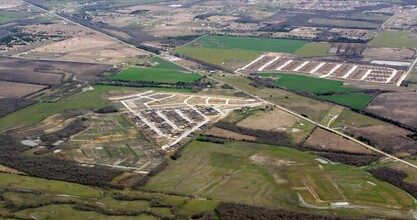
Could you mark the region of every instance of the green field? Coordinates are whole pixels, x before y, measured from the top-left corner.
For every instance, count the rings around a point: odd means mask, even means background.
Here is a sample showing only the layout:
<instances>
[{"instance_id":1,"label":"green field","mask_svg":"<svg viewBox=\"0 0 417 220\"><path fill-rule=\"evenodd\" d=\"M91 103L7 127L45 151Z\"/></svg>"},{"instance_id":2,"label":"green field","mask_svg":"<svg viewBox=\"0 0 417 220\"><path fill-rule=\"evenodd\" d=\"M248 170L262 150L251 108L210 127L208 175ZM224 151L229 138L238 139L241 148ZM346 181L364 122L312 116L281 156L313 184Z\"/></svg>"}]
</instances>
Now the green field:
<instances>
[{"instance_id":1,"label":"green field","mask_svg":"<svg viewBox=\"0 0 417 220\"><path fill-rule=\"evenodd\" d=\"M331 44L327 43L322 43L312 42L307 44L295 52L296 55L306 57L314 57L325 56L329 56L331 55L327 52L330 50L331 46Z\"/></svg>"},{"instance_id":2,"label":"green field","mask_svg":"<svg viewBox=\"0 0 417 220\"><path fill-rule=\"evenodd\" d=\"M251 61L257 57L262 53L258 51L245 50L237 49L233 50L227 49L202 48L193 47L189 46L184 46L175 50L175 52L181 54L212 64L219 66L231 65L235 63L239 64L240 63L246 63Z\"/></svg>"},{"instance_id":3,"label":"green field","mask_svg":"<svg viewBox=\"0 0 417 220\"><path fill-rule=\"evenodd\" d=\"M187 71L187 70L180 66L166 60L159 57L155 57L151 60L154 62L155 62L159 63L154 66L151 68L165 69L174 70L183 71Z\"/></svg>"},{"instance_id":4,"label":"green field","mask_svg":"<svg viewBox=\"0 0 417 220\"><path fill-rule=\"evenodd\" d=\"M305 76L293 74L275 73L262 73L258 75L265 76L275 76L279 77L276 81L276 85L295 91L306 92L311 94L331 92L344 92L355 91L359 89L345 87L343 86L343 82L339 81L326 79L316 78ZM350 106L356 108L364 108L372 100L373 96L369 95L361 94L334 94L336 95L322 96L318 95L317 97L327 100L335 102L341 104Z\"/></svg>"},{"instance_id":5,"label":"green field","mask_svg":"<svg viewBox=\"0 0 417 220\"><path fill-rule=\"evenodd\" d=\"M358 90L353 88L343 87L343 82L340 81L316 78L300 75L293 74L277 73L262 73L258 75L265 76L275 76L279 77L276 82L276 85L284 87L291 90L306 92L314 94L314 93L335 92L344 92Z\"/></svg>"},{"instance_id":6,"label":"green field","mask_svg":"<svg viewBox=\"0 0 417 220\"><path fill-rule=\"evenodd\" d=\"M17 175L0 173L0 186L1 194L7 199L11 200L15 204L30 204L37 205L49 201L75 201L97 206L113 211L118 210L129 210L134 211L145 210L166 217L172 217L170 208L160 208L152 206L150 201L138 199L131 201L122 201L113 198L112 194L116 192L132 196L139 196L157 199L163 204L175 206L181 219L190 219L193 214L204 211L211 211L216 207L216 202L202 199L193 199L185 197L165 195L126 190L120 191L99 188L64 182ZM120 216L110 216L93 211L85 211L75 210L72 205L51 205L41 206L37 208L28 208L14 212L4 206L4 202L0 200L0 215L7 213L16 215L15 217L26 219L58 219L160 219L144 214L136 217ZM3 192L6 187L8 190Z\"/></svg>"},{"instance_id":7,"label":"green field","mask_svg":"<svg viewBox=\"0 0 417 220\"><path fill-rule=\"evenodd\" d=\"M346 125L354 127L365 127L378 125L382 125L386 124L385 122L366 116L361 114L344 109L339 115L332 125L332 127L340 127Z\"/></svg>"},{"instance_id":8,"label":"green field","mask_svg":"<svg viewBox=\"0 0 417 220\"><path fill-rule=\"evenodd\" d=\"M11 11L0 11L0 23L5 23L21 19L26 18L32 15L34 15L33 12L21 11L17 12Z\"/></svg>"},{"instance_id":9,"label":"green field","mask_svg":"<svg viewBox=\"0 0 417 220\"><path fill-rule=\"evenodd\" d=\"M198 39L192 43L176 49L175 52L181 54L212 64L219 66L225 66L234 67L243 63L246 63L254 59L263 52L278 52L293 53L301 48L309 42L301 40L277 39L255 38L207 35Z\"/></svg>"},{"instance_id":10,"label":"green field","mask_svg":"<svg viewBox=\"0 0 417 220\"><path fill-rule=\"evenodd\" d=\"M202 77L200 75L182 72L174 70L161 69L147 68L129 68L119 73L112 77L112 79L120 80L137 81L147 81L163 83L191 82L195 81Z\"/></svg>"},{"instance_id":11,"label":"green field","mask_svg":"<svg viewBox=\"0 0 417 220\"><path fill-rule=\"evenodd\" d=\"M193 43L202 43L204 48L227 49L236 49L257 51L262 52L266 51L273 52L280 52L293 53L304 46L308 42L303 40L278 39L256 38L239 37L223 36L218 36L208 35L198 39Z\"/></svg>"},{"instance_id":12,"label":"green field","mask_svg":"<svg viewBox=\"0 0 417 220\"><path fill-rule=\"evenodd\" d=\"M350 106L357 109L362 109L366 107L369 102L373 99L373 95L359 94L341 94L341 95L321 96L317 96L319 97L323 99L324 99L349 106Z\"/></svg>"},{"instance_id":13,"label":"green field","mask_svg":"<svg viewBox=\"0 0 417 220\"><path fill-rule=\"evenodd\" d=\"M324 207L335 201L348 201L353 204L387 208L391 204L398 204L404 208L392 212L407 212L409 208L414 207L412 198L402 191L388 184L377 180L362 170L344 165L321 164L315 160L313 155L288 148L241 142L227 142L225 145L194 141L185 148L180 159L170 162L169 167L155 177L146 185L145 189L210 197L216 200L223 200L275 208L299 209L297 193L303 196L304 200L311 204ZM358 216L357 210L352 210L349 217ZM311 191L315 193L322 202L313 198ZM376 185L372 185L366 182L371 182Z\"/></svg>"},{"instance_id":14,"label":"green field","mask_svg":"<svg viewBox=\"0 0 417 220\"><path fill-rule=\"evenodd\" d=\"M372 40L369 44L370 46L377 47L399 48L406 47L411 47L416 48L417 46L417 35L410 32L392 31L383 31Z\"/></svg>"},{"instance_id":15,"label":"green field","mask_svg":"<svg viewBox=\"0 0 417 220\"><path fill-rule=\"evenodd\" d=\"M102 94L112 90L121 90L125 89L134 90L159 90L181 92L189 92L192 90L186 89L153 88L137 88L137 89L129 87L107 86L99 85L94 87L94 90L83 92L77 94L63 99L55 103L38 103L10 114L4 117L0 118L0 133L1 133L8 129L31 125L39 122L45 118L54 114L61 113L69 110L86 109L95 109L103 107L110 103L102 97Z\"/></svg>"}]
</instances>

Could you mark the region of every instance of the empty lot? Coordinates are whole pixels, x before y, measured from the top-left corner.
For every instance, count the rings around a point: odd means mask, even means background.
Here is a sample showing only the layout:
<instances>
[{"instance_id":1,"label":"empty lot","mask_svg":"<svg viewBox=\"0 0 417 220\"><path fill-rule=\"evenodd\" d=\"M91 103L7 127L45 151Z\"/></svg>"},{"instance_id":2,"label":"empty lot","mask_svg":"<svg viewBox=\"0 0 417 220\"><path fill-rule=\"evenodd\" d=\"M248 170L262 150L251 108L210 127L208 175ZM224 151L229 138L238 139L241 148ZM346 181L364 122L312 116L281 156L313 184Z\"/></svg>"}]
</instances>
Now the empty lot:
<instances>
[{"instance_id":1,"label":"empty lot","mask_svg":"<svg viewBox=\"0 0 417 220\"><path fill-rule=\"evenodd\" d=\"M366 153L368 154L373 152L356 143L348 140L336 134L327 131L320 128L317 128L310 136L307 140L306 145L316 148L316 147L322 149L329 149L339 151L343 151L357 153Z\"/></svg>"},{"instance_id":2,"label":"empty lot","mask_svg":"<svg viewBox=\"0 0 417 220\"><path fill-rule=\"evenodd\" d=\"M396 120L408 125L412 126L417 127L417 93L415 92L405 92L401 93L385 93L377 96L373 101L366 109L377 114L391 119Z\"/></svg>"},{"instance_id":3,"label":"empty lot","mask_svg":"<svg viewBox=\"0 0 417 220\"><path fill-rule=\"evenodd\" d=\"M18 83L12 82L0 81L0 97L21 97L38 91L44 88L45 88L45 86L39 85L30 84Z\"/></svg>"},{"instance_id":4,"label":"empty lot","mask_svg":"<svg viewBox=\"0 0 417 220\"><path fill-rule=\"evenodd\" d=\"M107 65L73 62L51 61L34 60L5 57L0 57L0 79L11 81L44 84L56 84L60 83L62 76L66 74L75 79L81 81L93 82L101 78L99 74L107 70L111 66Z\"/></svg>"},{"instance_id":5,"label":"empty lot","mask_svg":"<svg viewBox=\"0 0 417 220\"><path fill-rule=\"evenodd\" d=\"M237 124L239 126L255 129L268 130L279 130L286 129L292 127L297 120L297 118L283 111L278 109L274 109L273 111L265 111L267 112L259 111L257 112L247 118L244 119Z\"/></svg>"}]
</instances>

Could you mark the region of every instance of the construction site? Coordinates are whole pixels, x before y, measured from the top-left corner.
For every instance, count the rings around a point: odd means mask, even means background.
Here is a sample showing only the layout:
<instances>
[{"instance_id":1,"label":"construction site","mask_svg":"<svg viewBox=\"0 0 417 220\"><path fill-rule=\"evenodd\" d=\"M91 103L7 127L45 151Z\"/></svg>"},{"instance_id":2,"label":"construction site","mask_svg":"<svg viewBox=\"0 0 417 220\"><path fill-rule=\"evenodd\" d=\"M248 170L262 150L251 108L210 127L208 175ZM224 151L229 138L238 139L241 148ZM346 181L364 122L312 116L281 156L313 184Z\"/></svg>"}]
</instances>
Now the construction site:
<instances>
[{"instance_id":1,"label":"construction site","mask_svg":"<svg viewBox=\"0 0 417 220\"><path fill-rule=\"evenodd\" d=\"M144 133L155 141L163 150L170 151L178 147L182 142L186 142L190 139L200 130L204 129L208 124L219 120L224 117L233 110L244 107L253 107L266 104L257 100L232 97L224 97L204 96L188 94L158 92L152 91L126 96L110 98L115 104L126 112L129 116Z\"/></svg>"},{"instance_id":2,"label":"construction site","mask_svg":"<svg viewBox=\"0 0 417 220\"><path fill-rule=\"evenodd\" d=\"M269 53L260 56L249 64L238 70L238 71L251 72L285 72L306 74L313 75L323 78L327 78L327 77L345 80L368 82L375 83L400 85L405 78L406 74L406 71L385 66L339 62L321 61L300 59L275 53Z\"/></svg>"}]
</instances>

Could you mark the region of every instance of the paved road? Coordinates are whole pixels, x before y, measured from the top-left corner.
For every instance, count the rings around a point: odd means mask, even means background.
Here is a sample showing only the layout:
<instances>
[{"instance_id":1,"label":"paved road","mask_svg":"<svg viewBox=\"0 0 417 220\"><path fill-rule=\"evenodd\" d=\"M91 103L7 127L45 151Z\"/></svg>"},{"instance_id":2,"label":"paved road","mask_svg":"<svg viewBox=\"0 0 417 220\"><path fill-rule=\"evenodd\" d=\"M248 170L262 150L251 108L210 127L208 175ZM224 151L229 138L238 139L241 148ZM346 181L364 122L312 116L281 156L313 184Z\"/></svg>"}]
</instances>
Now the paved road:
<instances>
[{"instance_id":1,"label":"paved road","mask_svg":"<svg viewBox=\"0 0 417 220\"><path fill-rule=\"evenodd\" d=\"M241 90L232 86L236 90L245 93L251 97L272 105L292 115L309 122L320 128L330 131L348 139L357 143L373 151L383 155L396 161L402 163L411 167L417 169L417 165L411 163L396 157L364 143L358 140L336 130L327 127L321 124L303 116L291 110L285 108L276 104L263 99L257 96ZM51 14L64 20L75 25L81 26L85 28L110 38L127 46L140 50L135 46L127 43L109 35L81 24L73 21L61 16L56 13L39 7L28 2L26 2L41 10ZM412 70L414 65L417 64L417 58L413 63L411 68L407 72L407 76ZM209 78L220 83L226 83L222 81L209 76ZM185 68L194 72L194 71L187 67L182 66ZM165 58L155 54L155 56L161 57L161 58L165 59ZM147 51L145 52L147 53L153 54Z\"/></svg>"},{"instance_id":2,"label":"paved road","mask_svg":"<svg viewBox=\"0 0 417 220\"><path fill-rule=\"evenodd\" d=\"M389 154L369 145L362 142L343 133L331 128L329 128L326 126L314 121L299 114L291 110L285 108L269 101L265 100L260 97L241 90L237 88L233 88L236 90L240 92L242 92L252 97L274 106L292 115L309 122L320 128L330 131L348 139L357 143L373 151L383 155L394 160L395 161L402 163L411 167L417 169L417 165L411 163L401 159ZM220 83L225 83L221 81L211 77L207 77L209 78L216 81Z\"/></svg>"},{"instance_id":3,"label":"paved road","mask_svg":"<svg viewBox=\"0 0 417 220\"><path fill-rule=\"evenodd\" d=\"M400 86L403 80L405 80L409 74L412 74L410 73L414 70L414 66L416 66L417 64L417 58L416 58L407 71L399 81L398 80L397 86Z\"/></svg>"}]
</instances>

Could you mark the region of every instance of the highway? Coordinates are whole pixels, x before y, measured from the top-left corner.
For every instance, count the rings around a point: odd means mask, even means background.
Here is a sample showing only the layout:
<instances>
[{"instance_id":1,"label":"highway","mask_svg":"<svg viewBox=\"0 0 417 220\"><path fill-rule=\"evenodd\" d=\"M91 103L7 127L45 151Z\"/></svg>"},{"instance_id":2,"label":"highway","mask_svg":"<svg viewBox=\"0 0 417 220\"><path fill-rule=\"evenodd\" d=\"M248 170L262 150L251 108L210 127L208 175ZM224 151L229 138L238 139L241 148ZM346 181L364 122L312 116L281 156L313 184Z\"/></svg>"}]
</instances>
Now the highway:
<instances>
[{"instance_id":1,"label":"highway","mask_svg":"<svg viewBox=\"0 0 417 220\"><path fill-rule=\"evenodd\" d=\"M276 104L263 99L262 98L232 86L236 91L242 92L253 98L257 99L264 102L274 106L296 117L304 120L309 122L314 125L321 128L332 132L346 138L359 144L375 152L383 155L394 160L394 161L402 163L411 167L417 169L417 165L413 164L409 162L396 157L380 150L374 147L362 142L343 133L314 121L299 114L291 110L285 108ZM39 7L27 1L27 3L41 10L51 14L64 20L75 25L81 26L87 29L95 32L112 39L125 45L145 52L153 55L153 53L146 51L140 49L133 45L127 43L118 39L107 34L91 28L79 23L73 21L59 15L53 12ZM416 59L405 75L404 78L413 70L413 66L417 64L417 59ZM207 77L215 81L224 84L226 83L222 81L209 76ZM161 57L159 58L165 59L164 57L154 54L156 56ZM193 72L190 68L181 66Z\"/></svg>"}]
</instances>

